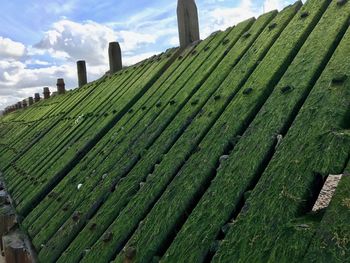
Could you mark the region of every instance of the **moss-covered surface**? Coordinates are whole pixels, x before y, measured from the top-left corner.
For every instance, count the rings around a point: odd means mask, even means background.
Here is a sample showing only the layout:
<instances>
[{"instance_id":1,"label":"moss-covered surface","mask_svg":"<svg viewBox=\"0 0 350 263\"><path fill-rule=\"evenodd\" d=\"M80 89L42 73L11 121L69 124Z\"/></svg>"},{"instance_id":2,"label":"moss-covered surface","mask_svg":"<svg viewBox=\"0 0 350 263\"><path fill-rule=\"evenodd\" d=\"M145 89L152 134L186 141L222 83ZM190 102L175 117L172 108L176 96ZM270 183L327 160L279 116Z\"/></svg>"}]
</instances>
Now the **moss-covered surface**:
<instances>
[{"instance_id":1,"label":"moss-covered surface","mask_svg":"<svg viewBox=\"0 0 350 263\"><path fill-rule=\"evenodd\" d=\"M316 231L316 233L313 237L311 243L308 247L305 257L303 258L303 262L346 262L350 257L350 226L349 222L350 214L350 178L349 174L350 170L350 162L340 182L329 206L326 211L320 224Z\"/></svg>"},{"instance_id":2,"label":"moss-covered surface","mask_svg":"<svg viewBox=\"0 0 350 263\"><path fill-rule=\"evenodd\" d=\"M350 136L349 57L350 33L348 29L350 6L348 1L310 0L301 8L301 1L279 12L273 11L256 19L250 19L182 50L173 49L62 95L43 100L25 109L18 110L0 118L0 168L20 219L20 226L30 237L41 262L159 262L345 262L349 256L349 176ZM326 175L345 173L328 208L316 212L310 212Z\"/></svg>"},{"instance_id":3,"label":"moss-covered surface","mask_svg":"<svg viewBox=\"0 0 350 263\"><path fill-rule=\"evenodd\" d=\"M67 251L68 255L77 251L83 251L85 247L92 245L94 241L101 236L103 232L119 213L123 207L133 196L147 178L149 173L158 160L162 158L164 151L168 150L177 138L184 130L184 121L190 116L187 114L193 114L197 113L201 110L200 116L202 120L206 112L213 111L209 118L196 128L196 136L185 136L187 139L182 139L183 151L185 155L194 150L196 146L196 141L205 134L218 113L230 96L234 95L237 92L228 90L221 92L223 90L222 86L215 91L233 66L251 44L270 20L275 16L275 11L258 19L250 29L252 39L248 41L241 38L223 60L195 95L200 101L195 105L190 101L176 117L173 121L134 168L117 187L115 191L83 231ZM112 256L114 252L113 241L101 251L97 249L95 250L105 254L106 259ZM210 102L211 108L202 105L214 91L216 95L212 95ZM93 232L88 230L93 222L100 222ZM270 38L276 37L278 30L274 33L270 33ZM248 51L251 55L256 48L251 47ZM248 60L245 54L241 60ZM251 59L252 63L251 66L254 66L254 59ZM89 253L89 257L93 257L93 253ZM262 49L258 54L265 52ZM220 96L220 100L214 98ZM140 210L141 214L146 211ZM61 261L66 260L64 256ZM256 60L260 57L257 54ZM239 62L235 68L242 62ZM237 26L239 29L242 25ZM188 143L190 139L192 143ZM180 134L177 137L176 133Z\"/></svg>"},{"instance_id":4,"label":"moss-covered surface","mask_svg":"<svg viewBox=\"0 0 350 263\"><path fill-rule=\"evenodd\" d=\"M235 214L240 208L244 194L252 188L267 161L274 152L277 141L277 136L285 134L315 82L343 34L347 23L346 9L343 13L343 19L337 20L337 25L330 23L334 11L330 8L318 24L278 84L268 100L238 143L227 161L223 163L214 181L190 216L167 252L164 261L176 258L179 262L183 255L194 261L210 256L210 248L215 245L215 240L223 239L222 229L227 230ZM289 86L293 89L284 94L283 90ZM186 239L190 235L192 240ZM303 73L303 78L298 77Z\"/></svg>"},{"instance_id":5,"label":"moss-covered surface","mask_svg":"<svg viewBox=\"0 0 350 263\"><path fill-rule=\"evenodd\" d=\"M172 57L167 55L174 52L172 50L167 53L152 59L148 68L132 78L134 69L125 70L128 77L124 78L122 73L120 78L112 79L110 84L107 80L103 85L110 88L104 92L96 93L96 96L90 96L91 98L75 112L72 113L73 117L69 120L66 120L59 125L52 129L24 155L20 159L15 162L18 167L26 167L25 173L31 177L31 180L22 180L18 183L18 176L14 176L10 172L8 176L10 178L8 185L12 184L12 178L17 179L16 183L16 190L10 192L17 206L17 211L21 214L26 215L37 202L68 172L75 164L96 142L110 127L115 122L128 111L133 102L139 98L149 87L149 83L153 81ZM115 84L120 89L115 89Z\"/></svg>"},{"instance_id":6,"label":"moss-covered surface","mask_svg":"<svg viewBox=\"0 0 350 263\"><path fill-rule=\"evenodd\" d=\"M347 75L350 69L348 61L343 58L349 51L350 32L348 31L336 51L330 62L315 85L295 120L252 193L246 202L244 207L228 233L214 258L214 262L251 261L267 261L273 249L272 261L278 258L278 262L298 262L303 256L308 244L304 239L296 240L285 235L285 231L291 231L288 225L292 221L304 216L311 208L322 182L322 176L330 174L341 174L349 159L350 139L346 132L343 132L344 119L348 113L349 101L349 79L336 85L332 82L339 75ZM302 224L300 228L309 228ZM305 231L306 235L311 236Z\"/></svg>"},{"instance_id":7,"label":"moss-covered surface","mask_svg":"<svg viewBox=\"0 0 350 263\"><path fill-rule=\"evenodd\" d=\"M319 10L305 20L295 17L283 32L242 88L240 93L234 98L200 144L197 151L193 153L144 220L126 246L126 251L119 256L117 261L122 260L126 256L129 249L136 251L134 260L138 261L149 260L155 256L161 256L166 247L166 243L172 240L174 233L186 217L210 182L219 166L219 161L225 159L235 142L245 129L247 125L253 118L273 90L274 86L295 56L319 18L325 6L322 2L310 2L305 8L312 8ZM168 158L163 169L163 175L159 176L158 181L170 172L166 167L172 164ZM151 234L153 240L148 240ZM155 183L149 187L155 187Z\"/></svg>"},{"instance_id":8,"label":"moss-covered surface","mask_svg":"<svg viewBox=\"0 0 350 263\"><path fill-rule=\"evenodd\" d=\"M91 181L80 197L75 199L79 207L74 210L81 212L82 215L79 221L75 222L70 218L50 242L47 246L48 249L44 251L50 254L47 258L51 258L54 251L49 246L57 247L57 242L61 242L63 236L67 236L68 232L67 243L85 223L84 221L87 216L95 211L97 208L91 206L91 202L102 200L107 197L112 184L125 173L132 167L133 161L130 156L137 158L146 146L148 141L160 134L165 127L167 118L173 118L176 114L176 108L180 109L189 98L189 94L193 93L193 89L199 89L198 82L201 82L203 78L206 79L208 74L222 58L225 54L227 47L222 44L226 36L234 42L236 42L241 34L254 22L250 20L232 30L230 29L226 32L221 33L216 36L213 43L212 54L211 52L208 58L203 49L203 55L199 54L198 68L192 78L187 81L182 89L182 92L172 99L177 100L177 104L170 105L170 103L165 103L166 106L157 119L162 121L155 120L148 128L146 132L132 144L127 144L130 148L124 156L116 164L112 169L106 180L101 181L97 190L93 192L89 191L89 185L96 182ZM110 154L117 157L120 147ZM67 219L67 213L62 213ZM84 201L80 206L79 201ZM65 243L60 243L63 248ZM43 251L39 255L45 255ZM184 125L184 121L181 121L182 125ZM41 233L46 236L46 232ZM75 211L70 209L71 213ZM184 78L188 78L185 74ZM75 204L73 203L73 210ZM63 220L61 224L65 222Z\"/></svg>"}]
</instances>

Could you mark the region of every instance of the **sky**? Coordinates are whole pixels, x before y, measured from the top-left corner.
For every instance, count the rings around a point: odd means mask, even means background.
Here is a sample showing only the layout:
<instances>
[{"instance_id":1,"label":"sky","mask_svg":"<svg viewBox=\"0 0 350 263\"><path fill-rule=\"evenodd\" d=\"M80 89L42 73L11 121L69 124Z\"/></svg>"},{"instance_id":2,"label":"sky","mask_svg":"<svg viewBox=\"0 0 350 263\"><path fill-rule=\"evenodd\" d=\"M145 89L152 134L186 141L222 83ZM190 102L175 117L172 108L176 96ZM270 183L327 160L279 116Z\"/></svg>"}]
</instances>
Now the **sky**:
<instances>
[{"instance_id":1,"label":"sky","mask_svg":"<svg viewBox=\"0 0 350 263\"><path fill-rule=\"evenodd\" d=\"M42 88L48 86L54 92L57 78L64 78L68 89L74 89L77 85L76 61L85 60L87 64L88 81L99 79L108 69L108 43L112 41L118 41L121 46L124 66L130 65L156 54L164 51L170 47L178 46L178 36L176 12L177 0L171 0L37 0L0 0L0 110L32 95L36 92L42 93ZM215 31L225 29L253 16L257 17L263 13L275 9L281 9L296 0L196 0L199 14L200 31L202 40Z\"/></svg>"}]
</instances>

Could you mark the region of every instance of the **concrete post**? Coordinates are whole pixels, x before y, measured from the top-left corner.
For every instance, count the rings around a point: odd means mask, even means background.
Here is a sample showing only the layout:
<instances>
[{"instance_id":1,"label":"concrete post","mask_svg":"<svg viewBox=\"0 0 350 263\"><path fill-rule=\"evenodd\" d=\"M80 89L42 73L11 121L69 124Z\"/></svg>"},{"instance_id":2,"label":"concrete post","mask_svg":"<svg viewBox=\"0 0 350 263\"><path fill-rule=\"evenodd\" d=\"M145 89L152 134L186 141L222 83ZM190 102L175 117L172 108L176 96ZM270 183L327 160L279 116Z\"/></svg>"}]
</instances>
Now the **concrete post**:
<instances>
[{"instance_id":1,"label":"concrete post","mask_svg":"<svg viewBox=\"0 0 350 263\"><path fill-rule=\"evenodd\" d=\"M28 105L30 106L34 104L34 101L33 97L29 97L28 100Z\"/></svg>"},{"instance_id":2,"label":"concrete post","mask_svg":"<svg viewBox=\"0 0 350 263\"><path fill-rule=\"evenodd\" d=\"M65 94L65 85L64 80L63 78L59 78L58 80L57 78L57 92L59 95L64 94Z\"/></svg>"},{"instance_id":3,"label":"concrete post","mask_svg":"<svg viewBox=\"0 0 350 263\"><path fill-rule=\"evenodd\" d=\"M50 97L51 91L50 93L49 87L44 87L43 90L44 99L49 99Z\"/></svg>"},{"instance_id":4,"label":"concrete post","mask_svg":"<svg viewBox=\"0 0 350 263\"><path fill-rule=\"evenodd\" d=\"M180 48L185 48L194 42L200 40L199 25L197 6L196 5L195 0L178 0L177 13L180 44Z\"/></svg>"},{"instance_id":5,"label":"concrete post","mask_svg":"<svg viewBox=\"0 0 350 263\"><path fill-rule=\"evenodd\" d=\"M40 99L40 94L39 93L35 93L34 96L34 100L35 102L39 102L41 98Z\"/></svg>"},{"instance_id":6,"label":"concrete post","mask_svg":"<svg viewBox=\"0 0 350 263\"><path fill-rule=\"evenodd\" d=\"M110 70L110 74L113 74L122 69L122 59L120 46L118 42L110 42L109 45L109 58Z\"/></svg>"},{"instance_id":7,"label":"concrete post","mask_svg":"<svg viewBox=\"0 0 350 263\"><path fill-rule=\"evenodd\" d=\"M77 65L78 81L79 88L87 84L87 75L86 66L86 62L82 60L78 61L77 60Z\"/></svg>"}]
</instances>

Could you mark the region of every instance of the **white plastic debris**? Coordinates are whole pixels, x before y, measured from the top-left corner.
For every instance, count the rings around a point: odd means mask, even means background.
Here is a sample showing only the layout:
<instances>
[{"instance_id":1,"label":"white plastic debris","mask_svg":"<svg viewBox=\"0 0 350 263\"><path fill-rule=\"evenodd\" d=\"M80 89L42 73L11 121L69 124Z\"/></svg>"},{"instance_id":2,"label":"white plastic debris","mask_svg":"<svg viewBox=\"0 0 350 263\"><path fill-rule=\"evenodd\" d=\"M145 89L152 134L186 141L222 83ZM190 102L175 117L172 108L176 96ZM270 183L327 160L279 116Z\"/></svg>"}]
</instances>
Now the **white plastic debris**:
<instances>
[{"instance_id":1,"label":"white plastic debris","mask_svg":"<svg viewBox=\"0 0 350 263\"><path fill-rule=\"evenodd\" d=\"M277 143L275 149L277 149L282 142L283 138L284 137L280 134L278 134L277 137Z\"/></svg>"},{"instance_id":2,"label":"white plastic debris","mask_svg":"<svg viewBox=\"0 0 350 263\"><path fill-rule=\"evenodd\" d=\"M219 160L220 164L221 163L227 160L229 157L228 155L222 155Z\"/></svg>"},{"instance_id":3,"label":"white plastic debris","mask_svg":"<svg viewBox=\"0 0 350 263\"><path fill-rule=\"evenodd\" d=\"M77 187L78 190L80 190L83 185L84 184L78 184Z\"/></svg>"},{"instance_id":4,"label":"white plastic debris","mask_svg":"<svg viewBox=\"0 0 350 263\"><path fill-rule=\"evenodd\" d=\"M321 190L321 191L313 207L312 211L317 211L324 208L328 207L339 183L343 175L344 174L339 174L341 175L329 175Z\"/></svg>"},{"instance_id":5,"label":"white plastic debris","mask_svg":"<svg viewBox=\"0 0 350 263\"><path fill-rule=\"evenodd\" d=\"M311 227L307 224L301 224L297 225L298 228L307 229Z\"/></svg>"},{"instance_id":6,"label":"white plastic debris","mask_svg":"<svg viewBox=\"0 0 350 263\"><path fill-rule=\"evenodd\" d=\"M75 121L76 126L78 124L83 120L84 116L84 114L83 114L79 116L78 116L76 120Z\"/></svg>"}]
</instances>

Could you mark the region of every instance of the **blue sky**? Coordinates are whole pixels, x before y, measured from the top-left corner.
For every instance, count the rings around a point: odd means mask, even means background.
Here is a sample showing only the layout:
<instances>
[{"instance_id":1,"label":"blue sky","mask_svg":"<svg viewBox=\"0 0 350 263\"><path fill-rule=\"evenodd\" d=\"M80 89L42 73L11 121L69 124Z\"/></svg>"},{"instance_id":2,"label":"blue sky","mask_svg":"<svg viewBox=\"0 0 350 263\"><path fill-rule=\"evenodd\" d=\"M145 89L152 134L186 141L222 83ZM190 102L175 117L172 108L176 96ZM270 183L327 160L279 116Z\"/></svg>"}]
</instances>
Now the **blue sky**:
<instances>
[{"instance_id":1,"label":"blue sky","mask_svg":"<svg viewBox=\"0 0 350 263\"><path fill-rule=\"evenodd\" d=\"M108 69L107 49L109 41L120 41L123 55L123 64L129 65L174 46L178 45L178 36L176 20L176 10L177 0L80 0L1 0L0 31L0 109L41 91L43 86L48 86L55 91L55 80L60 77L64 77L68 90L77 86L75 62L81 59L86 60L88 69L88 81L93 80L103 75ZM294 2L294 0L196 0L199 13L201 38L207 37L211 32L229 27L249 17L256 16L273 9L279 9Z\"/></svg>"}]
</instances>

